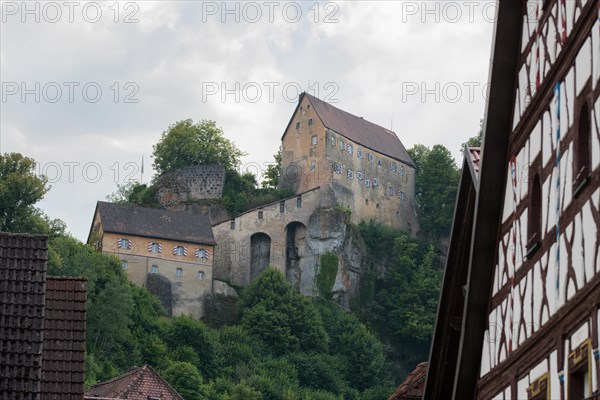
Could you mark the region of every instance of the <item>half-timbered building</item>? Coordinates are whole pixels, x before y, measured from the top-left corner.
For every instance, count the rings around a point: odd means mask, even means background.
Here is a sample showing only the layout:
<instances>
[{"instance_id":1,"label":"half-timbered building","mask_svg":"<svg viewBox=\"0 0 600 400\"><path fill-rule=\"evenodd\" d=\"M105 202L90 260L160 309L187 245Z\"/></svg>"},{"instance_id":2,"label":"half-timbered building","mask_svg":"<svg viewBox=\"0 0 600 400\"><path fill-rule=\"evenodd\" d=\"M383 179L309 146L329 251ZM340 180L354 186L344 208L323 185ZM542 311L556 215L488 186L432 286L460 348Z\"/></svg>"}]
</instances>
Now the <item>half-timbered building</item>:
<instances>
[{"instance_id":1,"label":"half-timbered building","mask_svg":"<svg viewBox=\"0 0 600 400\"><path fill-rule=\"evenodd\" d=\"M600 12L598 0L497 1L497 13L481 163L474 204L458 202L455 216L473 215L473 229L466 233L455 228L453 232L461 235L460 240L452 240L448 262L463 263L447 269L442 294L460 308L440 303L424 399L582 399L598 396L600 377L600 128L599 78L600 74ZM459 277L448 276L453 271L467 271Z\"/></svg>"}]
</instances>

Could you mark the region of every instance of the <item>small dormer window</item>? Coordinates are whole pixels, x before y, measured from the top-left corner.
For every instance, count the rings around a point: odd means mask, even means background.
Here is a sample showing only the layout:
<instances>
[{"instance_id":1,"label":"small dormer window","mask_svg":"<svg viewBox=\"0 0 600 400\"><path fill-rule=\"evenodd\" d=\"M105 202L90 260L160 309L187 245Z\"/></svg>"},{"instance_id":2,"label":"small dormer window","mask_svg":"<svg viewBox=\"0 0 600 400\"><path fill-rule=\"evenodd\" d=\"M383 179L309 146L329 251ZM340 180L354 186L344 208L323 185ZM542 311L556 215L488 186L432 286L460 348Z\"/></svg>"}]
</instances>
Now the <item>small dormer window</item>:
<instances>
[{"instance_id":1,"label":"small dormer window","mask_svg":"<svg viewBox=\"0 0 600 400\"><path fill-rule=\"evenodd\" d=\"M183 246L174 246L173 249L173 255L180 256L187 256L187 248Z\"/></svg>"},{"instance_id":2,"label":"small dormer window","mask_svg":"<svg viewBox=\"0 0 600 400\"><path fill-rule=\"evenodd\" d=\"M148 251L152 253L162 253L162 246L160 243L156 242L150 242L148 245Z\"/></svg>"},{"instance_id":3,"label":"small dormer window","mask_svg":"<svg viewBox=\"0 0 600 400\"><path fill-rule=\"evenodd\" d=\"M352 144L349 144L346 146L348 154L351 155L353 154L353 148Z\"/></svg>"},{"instance_id":4,"label":"small dormer window","mask_svg":"<svg viewBox=\"0 0 600 400\"><path fill-rule=\"evenodd\" d=\"M299 129L301 125L300 121L299 123L298 121L296 124L296 129Z\"/></svg>"},{"instance_id":5,"label":"small dormer window","mask_svg":"<svg viewBox=\"0 0 600 400\"><path fill-rule=\"evenodd\" d=\"M132 245L132 241L130 239L124 238L120 238L117 240L117 244L118 248L123 249L131 249Z\"/></svg>"},{"instance_id":6,"label":"small dormer window","mask_svg":"<svg viewBox=\"0 0 600 400\"><path fill-rule=\"evenodd\" d=\"M313 125L314 122L312 118L311 117L308 121L308 124L309 126Z\"/></svg>"},{"instance_id":7,"label":"small dormer window","mask_svg":"<svg viewBox=\"0 0 600 400\"><path fill-rule=\"evenodd\" d=\"M370 153L369 152L368 157L369 162L374 163L374 154Z\"/></svg>"},{"instance_id":8,"label":"small dormer window","mask_svg":"<svg viewBox=\"0 0 600 400\"><path fill-rule=\"evenodd\" d=\"M195 257L201 259L208 259L209 257L209 253L207 249L205 249L197 248L195 251Z\"/></svg>"}]
</instances>

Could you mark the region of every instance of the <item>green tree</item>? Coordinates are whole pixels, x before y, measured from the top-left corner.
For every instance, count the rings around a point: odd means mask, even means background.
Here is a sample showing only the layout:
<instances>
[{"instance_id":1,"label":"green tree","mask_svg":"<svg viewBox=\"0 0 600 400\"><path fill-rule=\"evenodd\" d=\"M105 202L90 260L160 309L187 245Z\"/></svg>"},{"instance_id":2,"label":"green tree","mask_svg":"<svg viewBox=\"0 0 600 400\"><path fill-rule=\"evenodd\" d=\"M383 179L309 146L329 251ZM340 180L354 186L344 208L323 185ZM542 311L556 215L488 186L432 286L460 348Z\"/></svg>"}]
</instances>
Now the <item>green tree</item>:
<instances>
[{"instance_id":1,"label":"green tree","mask_svg":"<svg viewBox=\"0 0 600 400\"><path fill-rule=\"evenodd\" d=\"M275 163L268 165L265 174L264 173L265 178L262 183L262 188L273 188L273 189L277 188L279 181L281 168L282 156L281 150L279 150L274 156Z\"/></svg>"},{"instance_id":2,"label":"green tree","mask_svg":"<svg viewBox=\"0 0 600 400\"><path fill-rule=\"evenodd\" d=\"M461 151L465 146L472 147L481 147L482 143L483 125L483 119L480 119L480 125L478 133L474 136L470 138L464 143L461 146Z\"/></svg>"},{"instance_id":3,"label":"green tree","mask_svg":"<svg viewBox=\"0 0 600 400\"><path fill-rule=\"evenodd\" d=\"M218 164L229 170L234 170L239 164L241 157L245 154L237 148L232 141L224 137L222 129L218 127L214 121L203 120L195 124L190 118L172 124L162 135L160 141L153 146L154 161L153 166L159 175L183 167L197 165Z\"/></svg>"},{"instance_id":4,"label":"green tree","mask_svg":"<svg viewBox=\"0 0 600 400\"><path fill-rule=\"evenodd\" d=\"M105 197L107 200L113 203L122 204L132 204L148 206L157 206L158 204L154 187L150 186L150 187L145 184L141 184L137 182L132 182L123 185L117 184L117 191Z\"/></svg>"},{"instance_id":5,"label":"green tree","mask_svg":"<svg viewBox=\"0 0 600 400\"><path fill-rule=\"evenodd\" d=\"M249 333L261 339L279 354L300 350L323 351L327 349L328 338L321 319L316 308L309 300L293 289L280 271L270 267L262 272L259 277L250 283L246 288L240 301L242 313L242 324Z\"/></svg>"},{"instance_id":6,"label":"green tree","mask_svg":"<svg viewBox=\"0 0 600 400\"><path fill-rule=\"evenodd\" d=\"M245 382L241 382L234 387L231 393L228 398L230 400L262 400L263 398L262 394L250 386L248 386Z\"/></svg>"},{"instance_id":7,"label":"green tree","mask_svg":"<svg viewBox=\"0 0 600 400\"><path fill-rule=\"evenodd\" d=\"M416 178L416 197L418 205L419 220L421 227L427 236L438 239L449 234L453 216L459 177L459 171L448 149L441 145L435 145L430 149L422 145L416 145L408 151L419 168Z\"/></svg>"},{"instance_id":8,"label":"green tree","mask_svg":"<svg viewBox=\"0 0 600 400\"><path fill-rule=\"evenodd\" d=\"M200 400L204 398L202 392L202 377L195 366L187 362L173 362L169 367L162 372L162 377L186 400Z\"/></svg>"},{"instance_id":9,"label":"green tree","mask_svg":"<svg viewBox=\"0 0 600 400\"><path fill-rule=\"evenodd\" d=\"M47 177L43 176L36 176L35 171L36 162L31 158L26 157L18 153L5 153L0 155L0 231L15 232L42 233L54 236L64 234L65 225L62 221L50 219L34 205L42 199L49 189Z\"/></svg>"}]
</instances>

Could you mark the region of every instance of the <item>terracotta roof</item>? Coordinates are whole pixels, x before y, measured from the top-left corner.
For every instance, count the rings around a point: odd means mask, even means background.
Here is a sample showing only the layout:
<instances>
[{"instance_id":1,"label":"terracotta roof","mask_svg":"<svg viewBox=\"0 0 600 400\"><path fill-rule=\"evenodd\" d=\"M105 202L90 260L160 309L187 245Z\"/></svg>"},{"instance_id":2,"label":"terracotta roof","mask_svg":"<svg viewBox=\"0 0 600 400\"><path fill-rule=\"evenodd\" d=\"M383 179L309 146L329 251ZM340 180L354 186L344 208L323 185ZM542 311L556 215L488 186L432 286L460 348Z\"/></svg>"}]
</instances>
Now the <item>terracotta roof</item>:
<instances>
[{"instance_id":1,"label":"terracotta roof","mask_svg":"<svg viewBox=\"0 0 600 400\"><path fill-rule=\"evenodd\" d=\"M131 370L125 374L105 382L94 385L87 390L84 397L85 400L102 399L107 400L111 399L146 400L150 397L156 397L162 400L183 400L183 398L155 371L147 364L142 367L138 367Z\"/></svg>"},{"instance_id":2,"label":"terracotta roof","mask_svg":"<svg viewBox=\"0 0 600 400\"><path fill-rule=\"evenodd\" d=\"M310 101L326 128L330 129L343 136L372 150L403 162L416 168L416 166L406 149L394 132L364 119L342 110L334 106L307 93L303 93ZM303 97L301 96L299 102L301 102Z\"/></svg>"},{"instance_id":3,"label":"terracotta roof","mask_svg":"<svg viewBox=\"0 0 600 400\"><path fill-rule=\"evenodd\" d=\"M417 365L415 369L399 387L396 391L388 400L398 400L421 399L423 395L428 367L428 362L424 362Z\"/></svg>"},{"instance_id":4,"label":"terracotta roof","mask_svg":"<svg viewBox=\"0 0 600 400\"><path fill-rule=\"evenodd\" d=\"M134 205L122 204L117 204L99 201L96 210L100 215L102 227L105 232L120 233L155 238L159 238L201 244L215 244L210 220L208 214L202 215L184 211L172 211L142 207Z\"/></svg>"},{"instance_id":5,"label":"terracotta roof","mask_svg":"<svg viewBox=\"0 0 600 400\"><path fill-rule=\"evenodd\" d=\"M36 399L40 391L43 316L45 297L45 274L47 262L47 237L42 235L0 233L0 391L3 395L2 399Z\"/></svg>"},{"instance_id":6,"label":"terracotta roof","mask_svg":"<svg viewBox=\"0 0 600 400\"><path fill-rule=\"evenodd\" d=\"M479 176L481 157L481 149L478 147L465 147L464 151L465 161L467 162L474 183L477 183Z\"/></svg>"},{"instance_id":7,"label":"terracotta roof","mask_svg":"<svg viewBox=\"0 0 600 400\"><path fill-rule=\"evenodd\" d=\"M41 387L42 399L80 400L83 396L84 388L86 333L86 304L87 282L85 278L53 277L48 277L46 284L46 295L44 319Z\"/></svg>"}]
</instances>

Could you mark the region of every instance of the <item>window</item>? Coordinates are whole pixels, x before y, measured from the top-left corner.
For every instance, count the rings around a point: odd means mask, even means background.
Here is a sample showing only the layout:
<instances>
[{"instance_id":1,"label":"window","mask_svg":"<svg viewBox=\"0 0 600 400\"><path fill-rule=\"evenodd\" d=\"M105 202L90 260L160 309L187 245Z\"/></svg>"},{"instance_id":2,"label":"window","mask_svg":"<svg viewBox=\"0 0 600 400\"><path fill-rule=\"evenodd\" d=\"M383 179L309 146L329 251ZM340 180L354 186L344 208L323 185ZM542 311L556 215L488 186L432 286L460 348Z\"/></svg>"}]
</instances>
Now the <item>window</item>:
<instances>
[{"instance_id":1,"label":"window","mask_svg":"<svg viewBox=\"0 0 600 400\"><path fill-rule=\"evenodd\" d=\"M527 400L548 400L549 380L549 376L547 372L532 382L532 383L527 389Z\"/></svg>"},{"instance_id":2,"label":"window","mask_svg":"<svg viewBox=\"0 0 600 400\"><path fill-rule=\"evenodd\" d=\"M334 136L332 134L330 137L330 142L331 146L335 146L336 144L336 140Z\"/></svg>"},{"instance_id":3,"label":"window","mask_svg":"<svg viewBox=\"0 0 600 400\"><path fill-rule=\"evenodd\" d=\"M205 274L203 271L198 271L197 275L197 279L200 280L204 280Z\"/></svg>"},{"instance_id":4,"label":"window","mask_svg":"<svg viewBox=\"0 0 600 400\"><path fill-rule=\"evenodd\" d=\"M132 241L128 239L124 238L120 238L117 240L117 244L118 248L125 249L131 249L132 245Z\"/></svg>"},{"instance_id":5,"label":"window","mask_svg":"<svg viewBox=\"0 0 600 400\"><path fill-rule=\"evenodd\" d=\"M370 153L369 152L368 157L369 162L374 163L374 154Z\"/></svg>"},{"instance_id":6,"label":"window","mask_svg":"<svg viewBox=\"0 0 600 400\"><path fill-rule=\"evenodd\" d=\"M235 221L236 220L232 220L230 223L230 229L233 230L234 230L236 226Z\"/></svg>"},{"instance_id":7,"label":"window","mask_svg":"<svg viewBox=\"0 0 600 400\"><path fill-rule=\"evenodd\" d=\"M285 203L286 202L282 201L280 203L280 212L282 215L285 211Z\"/></svg>"},{"instance_id":8,"label":"window","mask_svg":"<svg viewBox=\"0 0 600 400\"><path fill-rule=\"evenodd\" d=\"M391 162L391 171L393 172L397 172L397 164L395 162Z\"/></svg>"},{"instance_id":9,"label":"window","mask_svg":"<svg viewBox=\"0 0 600 400\"><path fill-rule=\"evenodd\" d=\"M313 160L311 163L311 168L310 166L311 171L317 170L316 169L316 161Z\"/></svg>"},{"instance_id":10,"label":"window","mask_svg":"<svg viewBox=\"0 0 600 400\"><path fill-rule=\"evenodd\" d=\"M382 161L380 160L378 160L377 164L378 166L382 166Z\"/></svg>"},{"instance_id":11,"label":"window","mask_svg":"<svg viewBox=\"0 0 600 400\"><path fill-rule=\"evenodd\" d=\"M576 198L586 185L589 180L591 166L590 159L590 141L591 127L590 112L586 101L580 109L575 143L574 166L574 170L573 172L575 176L573 183L573 194Z\"/></svg>"},{"instance_id":12,"label":"window","mask_svg":"<svg viewBox=\"0 0 600 400\"><path fill-rule=\"evenodd\" d=\"M311 139L311 145L316 145L317 143L317 136L312 136Z\"/></svg>"},{"instance_id":13,"label":"window","mask_svg":"<svg viewBox=\"0 0 600 400\"><path fill-rule=\"evenodd\" d=\"M296 125L296 129L299 129L301 125L300 122L297 122Z\"/></svg>"},{"instance_id":14,"label":"window","mask_svg":"<svg viewBox=\"0 0 600 400\"><path fill-rule=\"evenodd\" d=\"M334 169L336 173L341 174L342 172L342 168L341 164L337 163L335 163Z\"/></svg>"},{"instance_id":15,"label":"window","mask_svg":"<svg viewBox=\"0 0 600 400\"><path fill-rule=\"evenodd\" d=\"M348 168L347 175L348 179L352 180L354 178L354 174L353 170L349 169Z\"/></svg>"},{"instance_id":16,"label":"window","mask_svg":"<svg viewBox=\"0 0 600 400\"><path fill-rule=\"evenodd\" d=\"M398 190L398 196L402 201L406 202L408 199L407 195L403 192Z\"/></svg>"},{"instance_id":17,"label":"window","mask_svg":"<svg viewBox=\"0 0 600 400\"><path fill-rule=\"evenodd\" d=\"M403 175L405 174L405 167L402 165L400 165L399 168L399 173Z\"/></svg>"},{"instance_id":18,"label":"window","mask_svg":"<svg viewBox=\"0 0 600 400\"><path fill-rule=\"evenodd\" d=\"M389 196L394 196L396 195L396 191L395 188L391 187L388 187L388 191L387 192Z\"/></svg>"},{"instance_id":19,"label":"window","mask_svg":"<svg viewBox=\"0 0 600 400\"><path fill-rule=\"evenodd\" d=\"M360 158L364 158L364 154L362 149L358 149L357 152L357 157Z\"/></svg>"},{"instance_id":20,"label":"window","mask_svg":"<svg viewBox=\"0 0 600 400\"><path fill-rule=\"evenodd\" d=\"M591 362L590 351L591 348L590 339L587 339L568 355L568 378L567 382L568 394L568 399L582 399L586 398L592 394L591 388L592 384L590 366Z\"/></svg>"},{"instance_id":21,"label":"window","mask_svg":"<svg viewBox=\"0 0 600 400\"><path fill-rule=\"evenodd\" d=\"M365 178L364 173L359 171L357 173L357 178L360 180L364 180Z\"/></svg>"},{"instance_id":22,"label":"window","mask_svg":"<svg viewBox=\"0 0 600 400\"><path fill-rule=\"evenodd\" d=\"M176 271L176 275L177 277L181 277L183 275L183 271L182 268L177 268Z\"/></svg>"},{"instance_id":23,"label":"window","mask_svg":"<svg viewBox=\"0 0 600 400\"><path fill-rule=\"evenodd\" d=\"M313 125L314 122L312 118L311 117L308 121L308 125L311 126L309 125Z\"/></svg>"},{"instance_id":24,"label":"window","mask_svg":"<svg viewBox=\"0 0 600 400\"><path fill-rule=\"evenodd\" d=\"M370 179L366 179L365 182L365 186L369 188L370 186L371 188L371 183Z\"/></svg>"},{"instance_id":25,"label":"window","mask_svg":"<svg viewBox=\"0 0 600 400\"><path fill-rule=\"evenodd\" d=\"M153 265L152 264L150 273L153 274L157 274L158 272L158 267L157 265Z\"/></svg>"},{"instance_id":26,"label":"window","mask_svg":"<svg viewBox=\"0 0 600 400\"><path fill-rule=\"evenodd\" d=\"M203 259L208 259L209 257L209 253L207 249L196 248L195 253L196 258Z\"/></svg>"},{"instance_id":27,"label":"window","mask_svg":"<svg viewBox=\"0 0 600 400\"><path fill-rule=\"evenodd\" d=\"M297 208L301 208L302 204L302 199L301 197L297 197L296 206Z\"/></svg>"},{"instance_id":28,"label":"window","mask_svg":"<svg viewBox=\"0 0 600 400\"><path fill-rule=\"evenodd\" d=\"M148 245L148 251L152 253L162 253L162 245L159 243L154 242L150 242Z\"/></svg>"},{"instance_id":29,"label":"window","mask_svg":"<svg viewBox=\"0 0 600 400\"><path fill-rule=\"evenodd\" d=\"M187 256L187 248L183 246L174 246L173 249L173 255L180 256Z\"/></svg>"},{"instance_id":30,"label":"window","mask_svg":"<svg viewBox=\"0 0 600 400\"><path fill-rule=\"evenodd\" d=\"M346 147L345 146L345 142L341 140L339 140L339 147L341 151L345 151Z\"/></svg>"},{"instance_id":31,"label":"window","mask_svg":"<svg viewBox=\"0 0 600 400\"><path fill-rule=\"evenodd\" d=\"M259 211L258 212L258 219L263 219L263 211L261 210Z\"/></svg>"},{"instance_id":32,"label":"window","mask_svg":"<svg viewBox=\"0 0 600 400\"><path fill-rule=\"evenodd\" d=\"M372 178L372 186L375 187L379 185L378 178Z\"/></svg>"},{"instance_id":33,"label":"window","mask_svg":"<svg viewBox=\"0 0 600 400\"><path fill-rule=\"evenodd\" d=\"M539 174L536 172L531 182L530 192L530 199L528 221L528 227L527 254L527 258L530 258L540 245L541 237L542 204L541 191L541 184Z\"/></svg>"},{"instance_id":34,"label":"window","mask_svg":"<svg viewBox=\"0 0 600 400\"><path fill-rule=\"evenodd\" d=\"M121 263L121 267L123 270L127 270L128 268L128 261L124 260L122 260Z\"/></svg>"},{"instance_id":35,"label":"window","mask_svg":"<svg viewBox=\"0 0 600 400\"><path fill-rule=\"evenodd\" d=\"M351 144L349 144L346 146L348 154L351 155L353 154L353 145Z\"/></svg>"}]
</instances>

